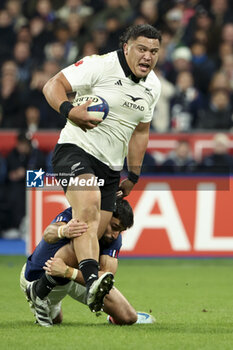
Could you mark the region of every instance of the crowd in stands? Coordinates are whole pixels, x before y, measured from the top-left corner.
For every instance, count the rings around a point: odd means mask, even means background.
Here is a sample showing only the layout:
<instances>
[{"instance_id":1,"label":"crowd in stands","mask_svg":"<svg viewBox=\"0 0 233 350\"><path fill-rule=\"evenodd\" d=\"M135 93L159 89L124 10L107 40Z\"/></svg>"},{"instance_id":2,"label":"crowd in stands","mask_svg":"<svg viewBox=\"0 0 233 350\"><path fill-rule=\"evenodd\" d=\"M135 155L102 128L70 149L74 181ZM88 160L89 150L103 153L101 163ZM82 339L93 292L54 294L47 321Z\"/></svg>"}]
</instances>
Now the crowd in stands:
<instances>
[{"instance_id":1,"label":"crowd in stands","mask_svg":"<svg viewBox=\"0 0 233 350\"><path fill-rule=\"evenodd\" d=\"M0 6L0 79L0 129L19 128L33 131L44 128L60 129L65 121L50 108L44 98L41 90L45 82L64 67L75 62L85 55L102 54L117 49L119 37L127 26L133 23L150 23L161 30L163 38L157 70L162 82L163 87L161 99L155 111L152 127L157 132L177 131L184 132L196 129L207 130L231 130L233 122L232 118L233 58L233 2L228 0L173 0L169 1L155 0L52 0L2 0Z\"/></svg>"},{"instance_id":2,"label":"crowd in stands","mask_svg":"<svg viewBox=\"0 0 233 350\"><path fill-rule=\"evenodd\" d=\"M29 136L39 130L48 129L62 129L66 120L50 107L43 96L42 89L46 81L63 68L87 55L102 54L118 49L119 38L125 29L132 24L150 23L162 31L162 41L156 73L162 84L162 93L155 110L151 126L152 132L162 133L166 132L187 133L198 131L210 131L217 134L213 154L198 162L192 156L188 140L184 138L179 141L175 150L160 163L150 154L145 155L143 173L163 172L176 173L204 171L210 167L221 173L221 166L232 167L232 157L229 153L227 133L233 131L233 2L229 0L98 0L1 0L0 5L0 132L11 129L19 131L17 145L5 158L0 155L0 231L9 228L9 221L12 227L18 228L25 213L24 200L25 170L38 167L51 168L51 154L45 155L32 143ZM7 199L3 194L7 191Z\"/></svg>"}]
</instances>

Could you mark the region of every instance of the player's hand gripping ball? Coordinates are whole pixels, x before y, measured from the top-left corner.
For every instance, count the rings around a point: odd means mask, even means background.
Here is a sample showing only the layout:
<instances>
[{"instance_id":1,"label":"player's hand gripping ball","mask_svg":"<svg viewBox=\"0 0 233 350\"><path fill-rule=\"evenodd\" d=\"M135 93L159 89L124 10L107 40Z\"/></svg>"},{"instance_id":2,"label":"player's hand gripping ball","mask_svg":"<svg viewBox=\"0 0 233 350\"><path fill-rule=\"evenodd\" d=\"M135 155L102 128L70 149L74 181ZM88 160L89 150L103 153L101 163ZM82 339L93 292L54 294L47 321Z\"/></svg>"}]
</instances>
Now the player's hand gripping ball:
<instances>
[{"instance_id":1,"label":"player's hand gripping ball","mask_svg":"<svg viewBox=\"0 0 233 350\"><path fill-rule=\"evenodd\" d=\"M85 103L90 100L92 100L92 103L88 106L87 110L90 115L94 117L99 118L103 120L107 117L109 110L109 106L106 100L103 98L99 96L95 95L83 95L75 98L75 100L73 103L74 106L79 106Z\"/></svg>"}]
</instances>

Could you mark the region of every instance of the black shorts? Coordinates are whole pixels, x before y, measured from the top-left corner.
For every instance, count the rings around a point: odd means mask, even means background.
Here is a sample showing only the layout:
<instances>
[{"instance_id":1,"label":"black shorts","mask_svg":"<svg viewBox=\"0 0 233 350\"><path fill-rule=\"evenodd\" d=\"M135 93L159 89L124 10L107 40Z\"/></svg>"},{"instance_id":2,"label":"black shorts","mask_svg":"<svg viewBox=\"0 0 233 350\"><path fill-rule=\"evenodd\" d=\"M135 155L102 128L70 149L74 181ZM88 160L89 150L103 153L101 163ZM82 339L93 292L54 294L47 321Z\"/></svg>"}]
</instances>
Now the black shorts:
<instances>
[{"instance_id":1,"label":"black shorts","mask_svg":"<svg viewBox=\"0 0 233 350\"><path fill-rule=\"evenodd\" d=\"M86 174L90 173L95 175L96 178L104 180L104 185L99 187L101 194L101 209L112 212L114 209L116 198L116 193L118 189L119 185L120 177L120 171L115 171L111 169L105 164L100 161L76 145L67 143L63 144L57 144L54 150L53 156L52 160L53 170L57 178L62 179L72 177L74 178L82 174ZM68 186L62 186L64 191L66 192Z\"/></svg>"}]
</instances>

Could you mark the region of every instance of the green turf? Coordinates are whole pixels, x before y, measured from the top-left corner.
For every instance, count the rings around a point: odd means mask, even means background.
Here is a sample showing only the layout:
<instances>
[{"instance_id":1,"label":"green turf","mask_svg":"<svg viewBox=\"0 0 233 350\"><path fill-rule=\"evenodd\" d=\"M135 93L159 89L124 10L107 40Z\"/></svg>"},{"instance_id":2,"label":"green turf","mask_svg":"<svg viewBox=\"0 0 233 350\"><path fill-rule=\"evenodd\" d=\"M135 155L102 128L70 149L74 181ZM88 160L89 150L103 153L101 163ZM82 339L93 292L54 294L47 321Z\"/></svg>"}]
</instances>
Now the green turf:
<instances>
[{"instance_id":1,"label":"green turf","mask_svg":"<svg viewBox=\"0 0 233 350\"><path fill-rule=\"evenodd\" d=\"M233 281L232 277L233 265L233 260L120 260L118 272L116 276L116 285L138 311L151 311L157 321L154 325L114 326L108 325L104 314L98 318L84 306L67 297L63 302L64 320L62 325L47 329L33 324L34 320L22 293L19 288L19 272L25 259L21 257L0 257L0 349L29 350L61 350L79 349L84 350L105 350L110 349L133 350L137 349L180 350L229 350L233 350Z\"/></svg>"}]
</instances>

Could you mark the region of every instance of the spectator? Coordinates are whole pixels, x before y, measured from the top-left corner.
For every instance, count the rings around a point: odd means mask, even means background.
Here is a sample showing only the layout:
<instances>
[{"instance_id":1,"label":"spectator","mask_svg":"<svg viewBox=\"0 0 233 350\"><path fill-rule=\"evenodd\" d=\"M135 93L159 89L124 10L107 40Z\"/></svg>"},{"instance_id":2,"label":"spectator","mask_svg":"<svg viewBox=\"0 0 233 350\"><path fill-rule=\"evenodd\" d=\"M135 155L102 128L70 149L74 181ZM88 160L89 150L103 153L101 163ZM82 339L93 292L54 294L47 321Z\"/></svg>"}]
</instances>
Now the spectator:
<instances>
[{"instance_id":1,"label":"spectator","mask_svg":"<svg viewBox=\"0 0 233 350\"><path fill-rule=\"evenodd\" d=\"M20 82L23 86L27 86L29 83L31 77L31 73L33 66L33 62L31 58L30 46L28 42L18 41L15 45L13 50L14 52L14 59L18 67L19 76L19 80Z\"/></svg>"},{"instance_id":2,"label":"spectator","mask_svg":"<svg viewBox=\"0 0 233 350\"><path fill-rule=\"evenodd\" d=\"M84 45L81 52L80 58L87 56L89 56L99 54L99 52L93 41L87 41Z\"/></svg>"},{"instance_id":3,"label":"spectator","mask_svg":"<svg viewBox=\"0 0 233 350\"><path fill-rule=\"evenodd\" d=\"M228 174L232 173L233 169L233 158L231 154L229 152L229 139L227 135L222 133L218 133L214 136L213 143L213 152L210 154L204 157L198 167L200 171L207 173L222 174Z\"/></svg>"},{"instance_id":4,"label":"spectator","mask_svg":"<svg viewBox=\"0 0 233 350\"><path fill-rule=\"evenodd\" d=\"M170 128L170 102L175 93L175 86L171 83L164 77L162 75L160 70L156 69L156 73L159 78L160 79L162 88L161 89L161 94L158 102L155 109L153 118L151 123L151 127L157 132L167 132Z\"/></svg>"},{"instance_id":5,"label":"spectator","mask_svg":"<svg viewBox=\"0 0 233 350\"><path fill-rule=\"evenodd\" d=\"M207 109L202 109L199 113L198 121L197 126L199 129L206 130L224 130L229 131L233 126L233 111L230 98L228 91L221 89L217 90L213 90L210 97L210 101Z\"/></svg>"},{"instance_id":6,"label":"spectator","mask_svg":"<svg viewBox=\"0 0 233 350\"><path fill-rule=\"evenodd\" d=\"M124 27L122 24L120 20L120 17L115 15L116 14L110 14L106 19L106 24L105 22L107 33L108 33L108 37L105 50L108 52L111 51L117 50L119 47L119 36L120 38L123 33L123 29Z\"/></svg>"},{"instance_id":7,"label":"spectator","mask_svg":"<svg viewBox=\"0 0 233 350\"><path fill-rule=\"evenodd\" d=\"M5 232L4 238L19 238L20 236L19 228L23 217L25 216L25 190L26 170L30 169L32 170L37 169L44 168L44 155L39 149L34 147L31 141L25 133L20 133L17 138L17 142L15 147L6 158L8 175L7 184L7 207L9 211L9 217L8 221L9 227L9 231Z\"/></svg>"},{"instance_id":8,"label":"spectator","mask_svg":"<svg viewBox=\"0 0 233 350\"><path fill-rule=\"evenodd\" d=\"M44 49L45 55L45 59L48 60L52 60L56 62L60 67L64 68L66 65L65 48L61 42L55 41L56 42L48 43L45 47L45 51Z\"/></svg>"},{"instance_id":9,"label":"spectator","mask_svg":"<svg viewBox=\"0 0 233 350\"><path fill-rule=\"evenodd\" d=\"M40 113L40 128L49 128L58 129L62 128L65 124L65 119L54 110L52 109L44 98L42 91L44 84L49 80L50 76L45 71L39 70L35 70L32 75L31 83L30 84L30 88L27 93L27 100L35 106L39 107Z\"/></svg>"},{"instance_id":10,"label":"spectator","mask_svg":"<svg viewBox=\"0 0 233 350\"><path fill-rule=\"evenodd\" d=\"M187 140L179 140L174 151L170 152L165 161L162 163L160 167L160 171L164 173L177 174L181 174L186 173L184 174L192 173L195 171L196 167L196 163L191 153L191 151L189 143Z\"/></svg>"},{"instance_id":11,"label":"spectator","mask_svg":"<svg viewBox=\"0 0 233 350\"><path fill-rule=\"evenodd\" d=\"M221 32L222 34L222 38L221 36L222 41L227 43L231 45L232 47L233 43L233 22L228 22L230 23L226 23L223 27Z\"/></svg>"},{"instance_id":12,"label":"spectator","mask_svg":"<svg viewBox=\"0 0 233 350\"><path fill-rule=\"evenodd\" d=\"M143 160L141 174L144 175L155 175L157 171L157 164L155 158L148 152L146 152Z\"/></svg>"},{"instance_id":13,"label":"spectator","mask_svg":"<svg viewBox=\"0 0 233 350\"><path fill-rule=\"evenodd\" d=\"M180 45L179 44L183 35L184 29L183 17L183 13L181 9L175 7L173 8L172 8L166 13L165 18L165 24L168 29L172 32L173 36L173 40L175 41L176 45Z\"/></svg>"},{"instance_id":14,"label":"spectator","mask_svg":"<svg viewBox=\"0 0 233 350\"><path fill-rule=\"evenodd\" d=\"M171 100L171 129L175 131L183 132L187 132L191 130L195 127L197 119L199 109L204 106L204 99L201 93L194 86L194 80L192 74L188 71L183 71L178 74L175 88L176 90L174 95Z\"/></svg>"},{"instance_id":15,"label":"spectator","mask_svg":"<svg viewBox=\"0 0 233 350\"><path fill-rule=\"evenodd\" d=\"M232 13L233 12L229 11L229 1L227 0L212 0L210 6L210 11L214 18L214 26L220 30L221 30L222 26L227 22L229 22L233 20Z\"/></svg>"},{"instance_id":16,"label":"spectator","mask_svg":"<svg viewBox=\"0 0 233 350\"><path fill-rule=\"evenodd\" d=\"M220 68L220 71L224 73L228 79L228 80L230 84L231 91L233 91L233 54L229 55L226 55L223 59L222 64Z\"/></svg>"},{"instance_id":17,"label":"spectator","mask_svg":"<svg viewBox=\"0 0 233 350\"><path fill-rule=\"evenodd\" d=\"M48 79L55 75L59 72L61 68L57 62L52 60L46 60L43 65L43 71L48 78Z\"/></svg>"},{"instance_id":18,"label":"spectator","mask_svg":"<svg viewBox=\"0 0 233 350\"><path fill-rule=\"evenodd\" d=\"M233 55L233 48L232 44L224 41L220 43L218 50L217 55L215 59L216 59L218 69L220 68L224 60L225 56L228 56Z\"/></svg>"},{"instance_id":19,"label":"spectator","mask_svg":"<svg viewBox=\"0 0 233 350\"><path fill-rule=\"evenodd\" d=\"M93 43L93 47L97 50L98 54L105 54L107 51L108 31L107 33L106 25L105 27L103 24L99 24L98 26L94 28L91 34L90 40L87 41ZM81 52L79 58L81 58L85 56L85 54L83 54L83 52ZM82 49L82 51L84 50L85 42Z\"/></svg>"},{"instance_id":20,"label":"spectator","mask_svg":"<svg viewBox=\"0 0 233 350\"><path fill-rule=\"evenodd\" d=\"M59 43L63 46L64 50L65 67L66 66L72 64L77 58L78 54L78 50L77 46L74 41L70 39L70 33L68 25L65 23L59 23L56 28L54 33L56 41Z\"/></svg>"},{"instance_id":21,"label":"spectator","mask_svg":"<svg viewBox=\"0 0 233 350\"><path fill-rule=\"evenodd\" d=\"M146 22L154 26L158 27L159 13L157 3L153 0L142 0L140 4L139 13L144 19L145 17Z\"/></svg>"},{"instance_id":22,"label":"spectator","mask_svg":"<svg viewBox=\"0 0 233 350\"><path fill-rule=\"evenodd\" d=\"M209 52L208 47L209 42L208 37L208 35L206 31L202 29L196 29L193 34L193 41L195 42L199 42L205 45L206 45L207 49L207 52Z\"/></svg>"},{"instance_id":23,"label":"spectator","mask_svg":"<svg viewBox=\"0 0 233 350\"><path fill-rule=\"evenodd\" d=\"M189 48L187 47L179 47L174 50L174 51L172 55L172 65L170 70L167 74L166 76L168 80L174 84L176 84L176 80L179 73L183 71L192 71L192 54Z\"/></svg>"},{"instance_id":24,"label":"spectator","mask_svg":"<svg viewBox=\"0 0 233 350\"><path fill-rule=\"evenodd\" d=\"M0 129L2 126L3 118L2 107L0 103L0 105Z\"/></svg>"},{"instance_id":25,"label":"spectator","mask_svg":"<svg viewBox=\"0 0 233 350\"><path fill-rule=\"evenodd\" d=\"M16 78L17 82L19 80L19 76L18 67L15 61L13 60L7 60L2 64L1 71L1 77L8 76Z\"/></svg>"},{"instance_id":26,"label":"spectator","mask_svg":"<svg viewBox=\"0 0 233 350\"><path fill-rule=\"evenodd\" d=\"M17 34L16 41L19 42L25 42L29 44L31 47L32 39L31 33L30 31L30 27L27 25L23 25L17 30Z\"/></svg>"},{"instance_id":27,"label":"spectator","mask_svg":"<svg viewBox=\"0 0 233 350\"><path fill-rule=\"evenodd\" d=\"M116 0L106 0L106 5L104 9L95 16L92 17L92 22L90 30L91 29L96 28L99 24L103 24L105 25L108 18L112 16L114 16L118 18L120 22L121 27L125 26L128 20L132 15L132 9L129 0L122 1Z\"/></svg>"},{"instance_id":28,"label":"spectator","mask_svg":"<svg viewBox=\"0 0 233 350\"><path fill-rule=\"evenodd\" d=\"M66 0L64 6L63 6L59 9L56 12L56 17L64 21L66 21L70 14L78 14L81 18L86 19L90 17L93 13L92 7L84 5L83 0Z\"/></svg>"},{"instance_id":29,"label":"spectator","mask_svg":"<svg viewBox=\"0 0 233 350\"><path fill-rule=\"evenodd\" d=\"M199 5L196 9L195 14L190 20L185 29L184 34L182 39L183 43L189 47L195 41L202 42L207 39L206 48L207 46L207 52L211 53L215 52L217 47L219 43L220 36L219 29L217 33L213 30L213 16L203 6ZM217 45L216 42L216 38L218 38ZM205 39L203 37L205 32Z\"/></svg>"},{"instance_id":30,"label":"spectator","mask_svg":"<svg viewBox=\"0 0 233 350\"><path fill-rule=\"evenodd\" d=\"M138 16L137 14L133 20L133 24L137 25L146 24L147 22L146 18L139 14Z\"/></svg>"},{"instance_id":31,"label":"spectator","mask_svg":"<svg viewBox=\"0 0 233 350\"><path fill-rule=\"evenodd\" d=\"M199 0L193 0L188 2L188 4L186 0L175 0L176 8L181 10L183 14L183 16L182 21L185 26L186 27L190 21L190 20L195 14L195 8Z\"/></svg>"},{"instance_id":32,"label":"spectator","mask_svg":"<svg viewBox=\"0 0 233 350\"><path fill-rule=\"evenodd\" d=\"M229 78L229 76L225 70L222 70L225 68L221 67L224 68L220 70L215 72L212 77L209 86L209 92L208 90L209 95L216 90L224 90L228 92L230 97L231 103L233 106L233 91L231 87L231 81Z\"/></svg>"},{"instance_id":33,"label":"spectator","mask_svg":"<svg viewBox=\"0 0 233 350\"><path fill-rule=\"evenodd\" d=\"M84 26L85 22L84 20L79 14L75 13L71 13L68 17L67 20L67 24L69 28L70 37L71 41L72 39L75 43L76 41L77 49L80 50L81 45L86 41L87 37L86 31Z\"/></svg>"},{"instance_id":34,"label":"spectator","mask_svg":"<svg viewBox=\"0 0 233 350\"><path fill-rule=\"evenodd\" d=\"M208 57L207 52L206 46L202 43L198 42L194 42L191 46L192 56L193 74L195 81L195 85L201 92L205 93L208 91L208 87L212 76L215 72L216 68L214 61Z\"/></svg>"},{"instance_id":35,"label":"spectator","mask_svg":"<svg viewBox=\"0 0 233 350\"><path fill-rule=\"evenodd\" d=\"M52 7L52 4L50 0L38 0L36 4L36 13L48 23L50 23L54 21L56 17L55 18L55 13Z\"/></svg>"},{"instance_id":36,"label":"spectator","mask_svg":"<svg viewBox=\"0 0 233 350\"><path fill-rule=\"evenodd\" d=\"M22 127L23 119L22 110L23 112L23 104L21 98L21 94L18 82L17 81L17 77L10 74L6 74L2 76L0 90L0 104L2 111L2 121L1 128L18 128Z\"/></svg>"},{"instance_id":37,"label":"spectator","mask_svg":"<svg viewBox=\"0 0 233 350\"><path fill-rule=\"evenodd\" d=\"M49 152L46 156L45 163L46 171L48 174L52 174L54 173L53 170L52 162L53 150Z\"/></svg>"},{"instance_id":38,"label":"spectator","mask_svg":"<svg viewBox=\"0 0 233 350\"><path fill-rule=\"evenodd\" d=\"M161 69L163 66L164 74L167 72L166 65L170 66L171 65L173 52L175 50L176 46L176 44L174 36L172 32L172 31L167 28L163 30L162 35L163 41L162 39L161 47L163 51L161 57L161 53L160 51L159 60L159 65Z\"/></svg>"},{"instance_id":39,"label":"spectator","mask_svg":"<svg viewBox=\"0 0 233 350\"><path fill-rule=\"evenodd\" d=\"M10 57L12 53L12 48L14 45L16 38L15 31L14 33L13 26L14 24L12 19L9 14L9 13L6 9L2 9L1 11L0 9L0 45L1 49L0 54L0 63L1 63Z\"/></svg>"},{"instance_id":40,"label":"spectator","mask_svg":"<svg viewBox=\"0 0 233 350\"><path fill-rule=\"evenodd\" d=\"M17 29L26 24L27 21L25 17L23 16L22 11L22 2L18 0L8 0L5 7L7 10L12 20L14 27L14 28L17 32Z\"/></svg>"},{"instance_id":41,"label":"spectator","mask_svg":"<svg viewBox=\"0 0 233 350\"><path fill-rule=\"evenodd\" d=\"M226 55L230 55L233 54L233 47L231 43L226 41L222 41L224 42L220 43L219 48L219 55L222 60Z\"/></svg>"},{"instance_id":42,"label":"spectator","mask_svg":"<svg viewBox=\"0 0 233 350\"><path fill-rule=\"evenodd\" d=\"M209 86L209 92L211 93L216 90L222 89L227 91L230 93L231 91L230 82L227 76L224 72L220 71L216 71L212 76Z\"/></svg>"},{"instance_id":43,"label":"spectator","mask_svg":"<svg viewBox=\"0 0 233 350\"><path fill-rule=\"evenodd\" d=\"M4 158L3 158L0 153L0 237L1 237L2 232L6 227L7 223L6 202L6 179L7 173L6 162Z\"/></svg>"},{"instance_id":44,"label":"spectator","mask_svg":"<svg viewBox=\"0 0 233 350\"><path fill-rule=\"evenodd\" d=\"M1 155L0 153L0 186L5 185L6 178L7 172L6 164L5 160Z\"/></svg>"},{"instance_id":45,"label":"spectator","mask_svg":"<svg viewBox=\"0 0 233 350\"><path fill-rule=\"evenodd\" d=\"M48 79L63 67L70 63L88 54L103 54L116 48L116 39L121 32L130 22L151 23L162 28L163 39L160 52L159 67L166 92L173 90L170 83L175 84L178 75L182 70L189 71L193 74L196 89L207 95L209 84L217 69L223 71L227 75L230 85L232 102L232 68L231 59L233 43L232 1L227 0L193 0L189 1L181 0L168 1L140 0L59 0L55 2L50 0L33 0L29 1L5 0L0 4L0 63L13 59L14 65L19 68L15 69L16 80L11 78L8 84L2 76L1 84L5 87L0 89L6 92L18 90L20 103L17 95L15 101L15 108L12 104L9 109L15 109L15 116L9 119L5 114L5 99L1 100L2 119L1 127L22 127L19 116L24 116L24 107L22 101L33 96L33 105L35 95L40 96L39 89L33 87L35 78L32 74L34 70L44 72ZM40 126L51 128L51 118L60 125L61 119L45 106L36 105L40 110L41 119ZM167 108L162 117L154 118L155 124L153 128L160 132L168 130ZM11 119L12 123L4 126L2 121ZM164 94L166 106L169 101L170 95ZM158 104L155 116L160 113ZM192 46L192 53L188 48Z\"/></svg>"},{"instance_id":46,"label":"spectator","mask_svg":"<svg viewBox=\"0 0 233 350\"><path fill-rule=\"evenodd\" d=\"M25 112L25 122L24 129L32 135L38 130L41 124L40 121L40 111L38 107L34 105L30 104L26 107Z\"/></svg>"},{"instance_id":47,"label":"spectator","mask_svg":"<svg viewBox=\"0 0 233 350\"><path fill-rule=\"evenodd\" d=\"M45 58L45 53L44 51L46 44L50 43L54 40L54 36L51 29L49 29L46 25L46 21L42 18L39 16L35 16L30 20L29 25L31 35L32 39L31 48L31 53L33 58L37 63L38 64L42 64Z\"/></svg>"}]
</instances>

